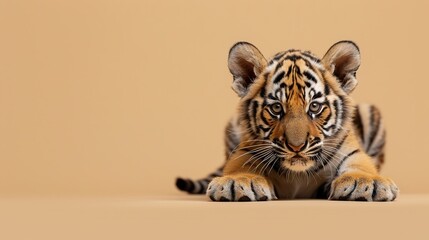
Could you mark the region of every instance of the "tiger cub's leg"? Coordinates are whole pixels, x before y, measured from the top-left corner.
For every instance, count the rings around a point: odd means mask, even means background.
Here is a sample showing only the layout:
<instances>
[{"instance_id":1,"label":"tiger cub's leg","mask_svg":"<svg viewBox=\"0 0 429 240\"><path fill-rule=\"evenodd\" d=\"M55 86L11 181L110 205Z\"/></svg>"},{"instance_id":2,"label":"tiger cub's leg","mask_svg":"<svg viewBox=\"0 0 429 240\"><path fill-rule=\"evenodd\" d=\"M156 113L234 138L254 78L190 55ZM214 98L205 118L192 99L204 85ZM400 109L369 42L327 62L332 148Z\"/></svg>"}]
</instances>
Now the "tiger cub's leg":
<instances>
[{"instance_id":1,"label":"tiger cub's leg","mask_svg":"<svg viewBox=\"0 0 429 240\"><path fill-rule=\"evenodd\" d=\"M224 176L220 176L213 179L208 186L206 194L214 201L259 201L276 199L274 192L273 186L269 180L260 175L248 172L244 172L246 169L242 167L248 158L239 156L249 156L241 151L237 150L239 144L241 140L241 134L238 121L236 117L233 117L227 126L225 132L226 155L227 161L224 168ZM230 161L227 159L232 159L235 161ZM236 171L240 169L240 173Z\"/></svg>"},{"instance_id":2,"label":"tiger cub's leg","mask_svg":"<svg viewBox=\"0 0 429 240\"><path fill-rule=\"evenodd\" d=\"M379 175L379 171L384 159L385 131L383 124L381 120L381 115L378 109L371 105L361 104L357 106L354 118L354 131L357 142L355 151L349 152L337 168L337 172L330 187L330 199L347 200L378 201L391 201L395 199L399 191L395 183L390 179L383 176Z\"/></svg>"},{"instance_id":3,"label":"tiger cub's leg","mask_svg":"<svg viewBox=\"0 0 429 240\"><path fill-rule=\"evenodd\" d=\"M359 151L352 155L350 155L348 159L342 162L338 168L336 177L331 184L331 189L329 199L342 200L371 201L393 201L397 196L399 190L395 183L389 178L379 175L375 166L370 157L366 153Z\"/></svg>"},{"instance_id":4,"label":"tiger cub's leg","mask_svg":"<svg viewBox=\"0 0 429 240\"><path fill-rule=\"evenodd\" d=\"M216 201L264 201L268 200L277 199L275 195L273 185L269 180L262 176L256 174L248 173L238 173L234 174L231 174L220 177L214 178L210 184L207 190L207 194L211 200Z\"/></svg>"},{"instance_id":5,"label":"tiger cub's leg","mask_svg":"<svg viewBox=\"0 0 429 240\"><path fill-rule=\"evenodd\" d=\"M262 201L276 199L273 185L269 179L257 173L260 170L259 165L262 169L262 164L255 165L254 169L251 163L250 168L246 163L254 159L248 155L249 152L239 150L232 153L230 160L226 162L224 169L224 176L214 178L210 183L207 190L207 196L214 201ZM253 171L250 170L251 167Z\"/></svg>"}]
</instances>

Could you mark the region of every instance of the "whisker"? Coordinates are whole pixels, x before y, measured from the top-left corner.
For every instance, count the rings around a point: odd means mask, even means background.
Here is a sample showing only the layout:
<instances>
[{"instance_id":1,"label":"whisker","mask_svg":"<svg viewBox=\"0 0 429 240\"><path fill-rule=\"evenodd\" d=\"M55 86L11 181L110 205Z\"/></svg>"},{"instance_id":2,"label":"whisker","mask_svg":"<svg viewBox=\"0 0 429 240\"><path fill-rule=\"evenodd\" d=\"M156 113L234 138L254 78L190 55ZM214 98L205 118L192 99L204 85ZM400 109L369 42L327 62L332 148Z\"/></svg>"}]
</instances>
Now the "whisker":
<instances>
[{"instance_id":1,"label":"whisker","mask_svg":"<svg viewBox=\"0 0 429 240\"><path fill-rule=\"evenodd\" d=\"M255 172L256 172L258 166L264 161L265 157L271 154L271 151L269 150L267 151L266 151L258 156L257 158L259 158L257 159L262 158L262 160L260 159L261 161L260 162L256 167ZM253 165L258 161L253 161L249 168L250 169L252 169ZM256 157L255 158L256 160Z\"/></svg>"},{"instance_id":2,"label":"whisker","mask_svg":"<svg viewBox=\"0 0 429 240\"><path fill-rule=\"evenodd\" d=\"M272 148L270 147L266 146L268 147L261 147L251 150L240 155L233 159L231 160L235 160L239 158L248 154L251 154L262 150ZM230 159L229 161L231 161Z\"/></svg>"},{"instance_id":3,"label":"whisker","mask_svg":"<svg viewBox=\"0 0 429 240\"><path fill-rule=\"evenodd\" d=\"M272 152L267 153L263 158L262 156L262 159L259 164L255 167L255 172L256 172L259 166L263 163L269 160L269 159L272 155Z\"/></svg>"},{"instance_id":4,"label":"whisker","mask_svg":"<svg viewBox=\"0 0 429 240\"><path fill-rule=\"evenodd\" d=\"M260 155L262 155L271 150L270 148L265 148L261 150L258 151L260 152L258 152L247 160L245 161L247 162L243 163L241 167L243 167L247 164L253 160L255 160L255 159L260 157Z\"/></svg>"},{"instance_id":5,"label":"whisker","mask_svg":"<svg viewBox=\"0 0 429 240\"><path fill-rule=\"evenodd\" d=\"M245 143L256 142L262 142L268 144L274 144L270 141L266 140L248 140L240 142L240 144L239 144L233 149L231 151L228 157L228 160L231 156L231 155L237 151L238 151L238 149L241 145Z\"/></svg>"},{"instance_id":6,"label":"whisker","mask_svg":"<svg viewBox=\"0 0 429 240\"><path fill-rule=\"evenodd\" d=\"M269 174L270 174L274 166L277 162L277 161L281 160L280 159L276 157L276 159L275 157L272 165L268 173Z\"/></svg>"},{"instance_id":7,"label":"whisker","mask_svg":"<svg viewBox=\"0 0 429 240\"><path fill-rule=\"evenodd\" d=\"M276 157L273 153L267 162L261 170L261 173L266 171L272 162L273 163L275 160L276 162Z\"/></svg>"}]
</instances>

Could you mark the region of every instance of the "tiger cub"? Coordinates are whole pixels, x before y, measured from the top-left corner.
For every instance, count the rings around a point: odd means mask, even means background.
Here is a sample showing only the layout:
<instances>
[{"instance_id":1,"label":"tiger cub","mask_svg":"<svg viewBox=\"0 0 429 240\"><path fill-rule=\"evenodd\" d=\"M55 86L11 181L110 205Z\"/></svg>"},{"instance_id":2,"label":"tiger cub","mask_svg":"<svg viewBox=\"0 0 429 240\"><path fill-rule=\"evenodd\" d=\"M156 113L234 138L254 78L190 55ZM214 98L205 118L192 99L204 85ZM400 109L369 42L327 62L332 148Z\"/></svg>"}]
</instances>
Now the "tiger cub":
<instances>
[{"instance_id":1,"label":"tiger cub","mask_svg":"<svg viewBox=\"0 0 429 240\"><path fill-rule=\"evenodd\" d=\"M384 160L385 133L379 110L371 105L355 105L349 95L357 85L356 72L360 65L360 52L356 44L350 41L341 41L334 44L321 59L307 51L293 50L284 51L267 60L255 46L246 42L238 42L229 50L228 67L233 76L232 88L240 98L238 113L230 122L226 129L226 150L227 160L224 166L204 179L196 181L179 178L175 182L179 189L192 193L206 193L212 201L259 201L277 199L322 198L336 200L375 201L392 201L397 197L399 190L393 181L379 174L380 167Z\"/></svg>"}]
</instances>

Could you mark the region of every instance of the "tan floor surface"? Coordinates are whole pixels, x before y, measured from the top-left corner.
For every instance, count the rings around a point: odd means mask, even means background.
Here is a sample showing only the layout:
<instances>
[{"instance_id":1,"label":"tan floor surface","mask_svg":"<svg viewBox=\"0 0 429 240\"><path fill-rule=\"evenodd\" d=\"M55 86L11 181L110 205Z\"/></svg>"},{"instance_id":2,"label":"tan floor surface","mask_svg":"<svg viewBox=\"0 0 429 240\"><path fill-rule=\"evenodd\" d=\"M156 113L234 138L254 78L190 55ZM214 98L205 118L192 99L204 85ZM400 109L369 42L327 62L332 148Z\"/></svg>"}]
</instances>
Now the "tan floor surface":
<instances>
[{"instance_id":1,"label":"tan floor surface","mask_svg":"<svg viewBox=\"0 0 429 240\"><path fill-rule=\"evenodd\" d=\"M208 201L204 196L194 196L179 195L162 197L98 198L0 198L0 239L315 239L429 239L429 195L402 195L396 202L389 203L342 202L311 200L283 201L239 203L216 203Z\"/></svg>"}]
</instances>

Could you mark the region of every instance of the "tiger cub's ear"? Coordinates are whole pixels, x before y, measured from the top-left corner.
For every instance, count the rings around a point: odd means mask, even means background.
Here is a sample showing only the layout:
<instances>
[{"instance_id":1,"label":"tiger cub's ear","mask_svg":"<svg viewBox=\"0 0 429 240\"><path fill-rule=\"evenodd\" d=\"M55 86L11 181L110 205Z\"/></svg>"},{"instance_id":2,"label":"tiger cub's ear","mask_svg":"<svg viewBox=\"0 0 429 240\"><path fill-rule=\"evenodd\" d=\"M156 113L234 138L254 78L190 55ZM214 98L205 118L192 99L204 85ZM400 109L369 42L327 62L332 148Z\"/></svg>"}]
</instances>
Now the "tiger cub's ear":
<instances>
[{"instance_id":1,"label":"tiger cub's ear","mask_svg":"<svg viewBox=\"0 0 429 240\"><path fill-rule=\"evenodd\" d=\"M326 67L330 69L333 75L336 76L343 90L348 94L355 88L357 84L356 73L360 65L360 54L358 46L354 42L350 41L341 41L336 43L329 49L325 55L322 60Z\"/></svg>"},{"instance_id":2,"label":"tiger cub's ear","mask_svg":"<svg viewBox=\"0 0 429 240\"><path fill-rule=\"evenodd\" d=\"M232 87L235 92L241 97L245 96L248 91L250 86L254 81L262 72L267 65L267 61L258 49L253 45L249 43L245 42L239 42L232 46L229 52L228 61L228 66L230 71L233 76L233 82Z\"/></svg>"}]
</instances>

